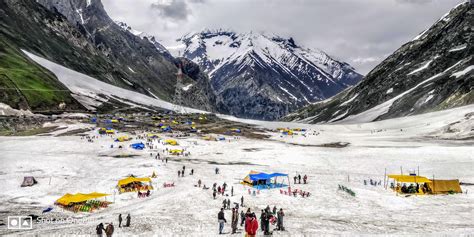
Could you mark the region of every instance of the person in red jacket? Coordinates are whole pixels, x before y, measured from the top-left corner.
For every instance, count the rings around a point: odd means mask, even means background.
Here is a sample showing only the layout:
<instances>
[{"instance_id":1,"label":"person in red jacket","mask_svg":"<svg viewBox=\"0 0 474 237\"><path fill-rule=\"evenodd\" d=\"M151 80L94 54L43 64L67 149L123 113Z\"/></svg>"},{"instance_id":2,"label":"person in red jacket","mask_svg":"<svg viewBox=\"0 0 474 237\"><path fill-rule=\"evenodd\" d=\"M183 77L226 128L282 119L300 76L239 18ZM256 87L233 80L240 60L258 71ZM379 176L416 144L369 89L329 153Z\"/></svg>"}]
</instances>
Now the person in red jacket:
<instances>
[{"instance_id":1,"label":"person in red jacket","mask_svg":"<svg viewBox=\"0 0 474 237\"><path fill-rule=\"evenodd\" d=\"M259 226L258 225L258 221L256 217L255 213L252 213L251 215L246 218L245 229L246 233L248 237L255 237Z\"/></svg>"}]
</instances>

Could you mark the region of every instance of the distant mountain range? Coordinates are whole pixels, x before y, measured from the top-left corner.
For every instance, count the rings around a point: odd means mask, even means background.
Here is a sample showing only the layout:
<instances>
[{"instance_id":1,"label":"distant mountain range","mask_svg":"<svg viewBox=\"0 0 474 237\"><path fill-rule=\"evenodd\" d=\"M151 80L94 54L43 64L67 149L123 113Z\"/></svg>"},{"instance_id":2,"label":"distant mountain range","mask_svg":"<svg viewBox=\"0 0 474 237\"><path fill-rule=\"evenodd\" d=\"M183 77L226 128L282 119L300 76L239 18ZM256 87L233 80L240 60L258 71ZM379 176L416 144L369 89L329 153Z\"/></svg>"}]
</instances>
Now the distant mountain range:
<instances>
[{"instance_id":1,"label":"distant mountain range","mask_svg":"<svg viewBox=\"0 0 474 237\"><path fill-rule=\"evenodd\" d=\"M346 90L334 97L305 107L285 117L284 120L291 121L300 121L313 123L328 122L366 122L386 119L446 109L474 103L474 26L474 9L473 4L463 3L454 8L440 19L432 26L409 42L402 46L377 66L356 86Z\"/></svg>"},{"instance_id":2,"label":"distant mountain range","mask_svg":"<svg viewBox=\"0 0 474 237\"><path fill-rule=\"evenodd\" d=\"M212 85L217 95L218 107L222 112L240 117L271 120L276 119L299 107L328 98L347 88L359 82L362 76L346 63L335 60L320 50L308 49L296 44L293 38L286 39L275 35L271 36L253 32L245 33L240 33L224 30L207 30L202 32L185 35L177 41L184 45L182 56L191 60L199 65L209 76Z\"/></svg>"}]
</instances>

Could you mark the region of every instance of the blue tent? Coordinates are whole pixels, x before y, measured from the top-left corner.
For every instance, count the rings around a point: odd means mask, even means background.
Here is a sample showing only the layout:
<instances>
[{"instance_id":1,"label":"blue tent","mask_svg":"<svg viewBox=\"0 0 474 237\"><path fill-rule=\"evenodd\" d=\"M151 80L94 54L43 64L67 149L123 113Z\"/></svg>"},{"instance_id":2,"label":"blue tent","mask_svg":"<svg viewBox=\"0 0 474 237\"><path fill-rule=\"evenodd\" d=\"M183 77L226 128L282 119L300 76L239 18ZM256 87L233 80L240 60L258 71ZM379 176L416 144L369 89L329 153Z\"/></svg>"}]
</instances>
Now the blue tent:
<instances>
[{"instance_id":1,"label":"blue tent","mask_svg":"<svg viewBox=\"0 0 474 237\"><path fill-rule=\"evenodd\" d=\"M271 173L269 174L261 172L260 173L252 171L248 176L244 178L242 184L251 186L252 187L258 189L263 189L280 188L285 187L288 185L281 183L277 183L277 177L288 177L288 174L280 173Z\"/></svg>"},{"instance_id":2,"label":"blue tent","mask_svg":"<svg viewBox=\"0 0 474 237\"><path fill-rule=\"evenodd\" d=\"M136 143L132 144L131 145L132 148L138 150L142 150L146 147L145 146L141 141L140 143Z\"/></svg>"}]
</instances>

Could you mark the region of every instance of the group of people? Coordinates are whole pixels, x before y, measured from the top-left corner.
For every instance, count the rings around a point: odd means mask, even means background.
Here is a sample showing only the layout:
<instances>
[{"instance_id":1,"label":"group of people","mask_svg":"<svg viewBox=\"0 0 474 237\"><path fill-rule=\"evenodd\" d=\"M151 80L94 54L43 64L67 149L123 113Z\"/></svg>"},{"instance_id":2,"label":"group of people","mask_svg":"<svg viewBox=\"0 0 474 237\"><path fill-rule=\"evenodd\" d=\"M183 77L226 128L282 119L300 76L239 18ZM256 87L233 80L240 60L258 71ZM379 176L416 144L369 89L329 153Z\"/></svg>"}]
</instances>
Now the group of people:
<instances>
[{"instance_id":1,"label":"group of people","mask_svg":"<svg viewBox=\"0 0 474 237\"><path fill-rule=\"evenodd\" d=\"M98 237L102 237L104 232L106 232L105 233L107 237L111 237L112 236L114 232L114 228L113 223L109 223L104 229L104 225L105 224L101 223L100 224L96 226L96 233Z\"/></svg>"},{"instance_id":2,"label":"group of people","mask_svg":"<svg viewBox=\"0 0 474 237\"><path fill-rule=\"evenodd\" d=\"M298 175L293 177L294 181L294 185L295 183L296 185L298 180L298 184L301 184L301 180L303 179L303 183L306 184L307 184L307 180L308 178L306 174L302 177L299 173Z\"/></svg>"},{"instance_id":3,"label":"group of people","mask_svg":"<svg viewBox=\"0 0 474 237\"><path fill-rule=\"evenodd\" d=\"M268 205L264 210L261 211L260 222L260 228L264 235L270 235L272 232L270 228L270 224L276 224L277 226L274 230L284 231L283 220L285 215L282 208L278 211L275 205L272 211ZM248 237L256 236L259 226L256 214L248 208L246 213L241 209L240 216L240 226L243 226ZM232 209L231 230L232 234L236 233L238 228L239 218L239 210L238 206ZM218 214L219 234L223 234L224 226L227 221L225 217L224 208L222 208Z\"/></svg>"},{"instance_id":4,"label":"group of people","mask_svg":"<svg viewBox=\"0 0 474 237\"><path fill-rule=\"evenodd\" d=\"M224 195L227 187L228 185L224 182L222 186L221 188L221 186L217 186L217 183L214 183L213 186L213 196L215 200L217 195L217 194ZM231 189L231 196L233 196L233 186Z\"/></svg>"},{"instance_id":5,"label":"group of people","mask_svg":"<svg viewBox=\"0 0 474 237\"><path fill-rule=\"evenodd\" d=\"M382 185L382 183L380 179L378 182L376 180L370 179L369 180L370 185L374 186L378 186ZM364 179L364 185L367 185L368 184L367 180Z\"/></svg>"},{"instance_id":6,"label":"group of people","mask_svg":"<svg viewBox=\"0 0 474 237\"><path fill-rule=\"evenodd\" d=\"M184 166L183 165L182 170L178 170L178 177L184 177L186 167ZM195 174L194 173L194 169L191 169L190 174L191 175Z\"/></svg>"}]
</instances>

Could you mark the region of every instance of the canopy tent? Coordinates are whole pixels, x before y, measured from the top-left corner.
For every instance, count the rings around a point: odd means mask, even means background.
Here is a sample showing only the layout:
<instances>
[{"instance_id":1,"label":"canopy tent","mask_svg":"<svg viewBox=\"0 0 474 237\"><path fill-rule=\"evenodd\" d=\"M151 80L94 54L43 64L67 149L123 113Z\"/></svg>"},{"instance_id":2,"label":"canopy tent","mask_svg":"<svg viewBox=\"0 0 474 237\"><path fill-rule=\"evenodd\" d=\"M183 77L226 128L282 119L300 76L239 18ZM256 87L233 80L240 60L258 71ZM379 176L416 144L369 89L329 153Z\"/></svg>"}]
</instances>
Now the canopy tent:
<instances>
[{"instance_id":1,"label":"canopy tent","mask_svg":"<svg viewBox=\"0 0 474 237\"><path fill-rule=\"evenodd\" d=\"M280 173L273 173L269 174L261 172L254 171L250 171L250 173L245 177L241 183L244 185L247 185L257 189L261 189L280 188L288 185L283 184L283 183L284 178L281 183L277 183L277 177L287 177L288 179L288 174ZM271 179L274 178L273 180Z\"/></svg>"},{"instance_id":2,"label":"canopy tent","mask_svg":"<svg viewBox=\"0 0 474 237\"><path fill-rule=\"evenodd\" d=\"M139 150L143 150L145 148L145 144L141 142L137 143L136 143L129 145L134 149Z\"/></svg>"},{"instance_id":3,"label":"canopy tent","mask_svg":"<svg viewBox=\"0 0 474 237\"><path fill-rule=\"evenodd\" d=\"M153 188L151 184L151 178L149 177L140 178L134 177L131 176L124 179L119 180L117 185L120 192L128 192L148 190L152 190ZM143 183L148 181L149 185L143 184Z\"/></svg>"},{"instance_id":4,"label":"canopy tent","mask_svg":"<svg viewBox=\"0 0 474 237\"><path fill-rule=\"evenodd\" d=\"M422 176L400 175L388 175L388 177L393 179L398 182L407 183L429 183L432 181L427 178Z\"/></svg>"},{"instance_id":5,"label":"canopy tent","mask_svg":"<svg viewBox=\"0 0 474 237\"><path fill-rule=\"evenodd\" d=\"M178 145L177 141L173 139L166 139L165 142L165 144L168 144L174 146Z\"/></svg>"},{"instance_id":6,"label":"canopy tent","mask_svg":"<svg viewBox=\"0 0 474 237\"><path fill-rule=\"evenodd\" d=\"M25 178L24 176L23 184L22 182L21 187L25 187L32 186L36 184L37 184L37 183L36 179L32 176L26 176Z\"/></svg>"},{"instance_id":7,"label":"canopy tent","mask_svg":"<svg viewBox=\"0 0 474 237\"><path fill-rule=\"evenodd\" d=\"M462 190L458 179L454 179L456 180L431 180L431 182L427 184L431 194L438 194L457 193L462 193Z\"/></svg>"},{"instance_id":8,"label":"canopy tent","mask_svg":"<svg viewBox=\"0 0 474 237\"><path fill-rule=\"evenodd\" d=\"M108 194L94 192L92 193L87 194L79 193L73 194L67 193L56 201L57 204L61 204L62 205L67 206L71 204L84 202L89 200L98 198L110 195Z\"/></svg>"}]
</instances>

